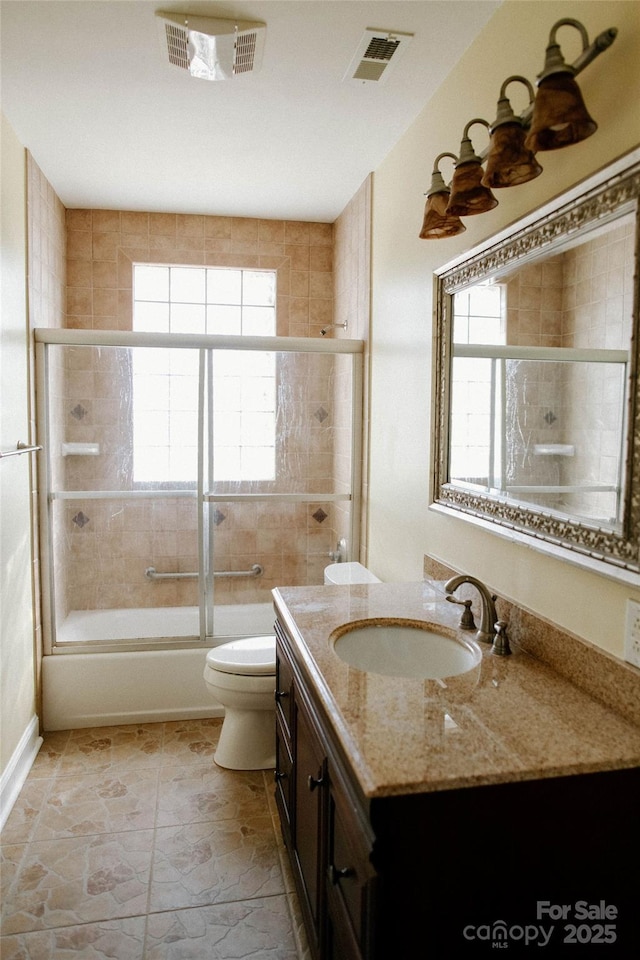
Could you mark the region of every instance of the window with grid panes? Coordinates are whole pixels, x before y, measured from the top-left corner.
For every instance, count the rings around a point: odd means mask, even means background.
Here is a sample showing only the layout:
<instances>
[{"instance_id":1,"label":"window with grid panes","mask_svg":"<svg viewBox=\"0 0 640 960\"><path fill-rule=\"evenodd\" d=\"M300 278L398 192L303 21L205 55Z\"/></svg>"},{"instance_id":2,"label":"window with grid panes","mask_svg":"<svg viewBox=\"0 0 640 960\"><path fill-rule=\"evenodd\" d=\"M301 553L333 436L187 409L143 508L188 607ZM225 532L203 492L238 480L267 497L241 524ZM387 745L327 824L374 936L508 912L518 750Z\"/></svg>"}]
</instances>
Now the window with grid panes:
<instances>
[{"instance_id":1,"label":"window with grid panes","mask_svg":"<svg viewBox=\"0 0 640 960\"><path fill-rule=\"evenodd\" d=\"M227 334L253 336L275 336L276 275L274 271L202 267L134 264L133 305L133 330L182 334ZM198 358L196 350L164 348L135 348L133 352L133 481L144 483L194 483L197 475L198 421ZM213 425L214 481L274 480L275 476L275 353L221 350L213 353Z\"/></svg>"}]
</instances>

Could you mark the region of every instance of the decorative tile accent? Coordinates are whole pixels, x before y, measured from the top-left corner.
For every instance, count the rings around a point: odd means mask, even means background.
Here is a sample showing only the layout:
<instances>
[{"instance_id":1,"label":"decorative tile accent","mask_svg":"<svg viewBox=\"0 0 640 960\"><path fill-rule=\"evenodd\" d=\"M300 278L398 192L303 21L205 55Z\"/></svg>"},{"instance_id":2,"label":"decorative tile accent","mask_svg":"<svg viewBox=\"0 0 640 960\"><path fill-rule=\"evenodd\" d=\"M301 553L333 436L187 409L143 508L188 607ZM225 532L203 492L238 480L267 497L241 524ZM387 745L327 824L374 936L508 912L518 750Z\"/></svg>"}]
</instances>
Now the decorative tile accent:
<instances>
[{"instance_id":1,"label":"decorative tile accent","mask_svg":"<svg viewBox=\"0 0 640 960\"><path fill-rule=\"evenodd\" d=\"M322 406L314 413L314 417L321 423L330 415Z\"/></svg>"},{"instance_id":2,"label":"decorative tile accent","mask_svg":"<svg viewBox=\"0 0 640 960\"><path fill-rule=\"evenodd\" d=\"M73 416L76 420L80 421L87 415L88 411L79 403L70 411L71 416Z\"/></svg>"},{"instance_id":3,"label":"decorative tile accent","mask_svg":"<svg viewBox=\"0 0 640 960\"><path fill-rule=\"evenodd\" d=\"M88 523L90 522L90 518L89 518L81 511L80 511L72 518L74 523L81 529Z\"/></svg>"},{"instance_id":4,"label":"decorative tile accent","mask_svg":"<svg viewBox=\"0 0 640 960\"><path fill-rule=\"evenodd\" d=\"M312 515L312 516L318 523L322 523L329 515L321 508L317 509Z\"/></svg>"},{"instance_id":5,"label":"decorative tile accent","mask_svg":"<svg viewBox=\"0 0 640 960\"><path fill-rule=\"evenodd\" d=\"M544 416L543 420L545 420L547 424L552 425L557 419L556 415L552 411L548 411Z\"/></svg>"},{"instance_id":6,"label":"decorative tile accent","mask_svg":"<svg viewBox=\"0 0 640 960\"><path fill-rule=\"evenodd\" d=\"M220 510L216 509L213 514L213 521L216 526L220 525L226 518L226 515Z\"/></svg>"}]
</instances>

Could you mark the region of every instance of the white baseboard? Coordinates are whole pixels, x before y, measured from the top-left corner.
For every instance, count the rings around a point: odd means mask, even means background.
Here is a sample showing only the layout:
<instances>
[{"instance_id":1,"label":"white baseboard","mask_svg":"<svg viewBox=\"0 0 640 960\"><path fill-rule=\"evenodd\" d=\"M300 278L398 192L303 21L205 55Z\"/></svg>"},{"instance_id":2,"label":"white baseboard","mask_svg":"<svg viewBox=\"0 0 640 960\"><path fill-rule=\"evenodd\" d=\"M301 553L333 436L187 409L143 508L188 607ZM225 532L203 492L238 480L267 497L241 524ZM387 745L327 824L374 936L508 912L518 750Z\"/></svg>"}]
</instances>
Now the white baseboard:
<instances>
[{"instance_id":1,"label":"white baseboard","mask_svg":"<svg viewBox=\"0 0 640 960\"><path fill-rule=\"evenodd\" d=\"M39 735L39 719L34 715L25 730L14 752L0 778L0 830L3 828L31 769L36 756L44 740Z\"/></svg>"}]
</instances>

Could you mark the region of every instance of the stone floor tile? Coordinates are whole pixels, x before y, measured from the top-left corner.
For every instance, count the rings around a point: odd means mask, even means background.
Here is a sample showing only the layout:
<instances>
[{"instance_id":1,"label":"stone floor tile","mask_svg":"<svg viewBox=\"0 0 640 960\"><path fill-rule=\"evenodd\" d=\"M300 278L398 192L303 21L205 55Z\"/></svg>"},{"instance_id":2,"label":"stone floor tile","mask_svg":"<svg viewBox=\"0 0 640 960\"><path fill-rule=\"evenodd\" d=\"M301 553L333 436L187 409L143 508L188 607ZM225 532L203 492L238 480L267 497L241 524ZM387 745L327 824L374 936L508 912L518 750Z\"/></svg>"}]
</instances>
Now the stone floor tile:
<instances>
[{"instance_id":1,"label":"stone floor tile","mask_svg":"<svg viewBox=\"0 0 640 960\"><path fill-rule=\"evenodd\" d=\"M267 809L267 800L261 771L225 771L209 763L197 766L163 766L160 771L158 800L157 827L211 820L235 819L264 814Z\"/></svg>"},{"instance_id":2,"label":"stone floor tile","mask_svg":"<svg viewBox=\"0 0 640 960\"><path fill-rule=\"evenodd\" d=\"M160 766L162 753L163 731L163 724L134 724L130 725L89 728L72 731L59 764L57 775L69 776L89 772L102 772L119 768L137 768L143 766Z\"/></svg>"},{"instance_id":3,"label":"stone floor tile","mask_svg":"<svg viewBox=\"0 0 640 960\"><path fill-rule=\"evenodd\" d=\"M153 830L34 842L23 846L17 866L13 865L12 876L2 904L2 930L5 935L144 914L147 909L153 839ZM11 851L18 852L16 847L3 848L10 859Z\"/></svg>"},{"instance_id":4,"label":"stone floor tile","mask_svg":"<svg viewBox=\"0 0 640 960\"><path fill-rule=\"evenodd\" d=\"M100 773L56 778L44 802L32 839L39 840L107 833L116 833L129 830L153 828L155 823L159 768L128 769L119 767Z\"/></svg>"},{"instance_id":5,"label":"stone floor tile","mask_svg":"<svg viewBox=\"0 0 640 960\"><path fill-rule=\"evenodd\" d=\"M153 912L268 896L284 892L283 880L270 816L264 816L242 820L227 820L170 827L157 829L156 834L149 910Z\"/></svg>"},{"instance_id":6,"label":"stone floor tile","mask_svg":"<svg viewBox=\"0 0 640 960\"><path fill-rule=\"evenodd\" d=\"M13 935L0 938L0 956L5 960L143 960L146 916L120 919Z\"/></svg>"},{"instance_id":7,"label":"stone floor tile","mask_svg":"<svg viewBox=\"0 0 640 960\"><path fill-rule=\"evenodd\" d=\"M60 762L69 739L71 731L57 731L43 734L43 742L31 768L28 779L50 778L57 774Z\"/></svg>"},{"instance_id":8,"label":"stone floor tile","mask_svg":"<svg viewBox=\"0 0 640 960\"><path fill-rule=\"evenodd\" d=\"M183 721L169 722L164 723L164 740L162 762L169 765L182 764L200 764L206 761L214 763L213 757L217 746L222 726L222 718L213 718Z\"/></svg>"},{"instance_id":9,"label":"stone floor tile","mask_svg":"<svg viewBox=\"0 0 640 960\"><path fill-rule=\"evenodd\" d=\"M49 792L56 780L51 779L34 780L27 779L9 815L0 835L0 844L7 844L24 843L32 838L39 818Z\"/></svg>"},{"instance_id":10,"label":"stone floor tile","mask_svg":"<svg viewBox=\"0 0 640 960\"><path fill-rule=\"evenodd\" d=\"M151 915L148 922L144 960L239 960L254 958L261 960L298 960L287 903L284 895Z\"/></svg>"}]
</instances>

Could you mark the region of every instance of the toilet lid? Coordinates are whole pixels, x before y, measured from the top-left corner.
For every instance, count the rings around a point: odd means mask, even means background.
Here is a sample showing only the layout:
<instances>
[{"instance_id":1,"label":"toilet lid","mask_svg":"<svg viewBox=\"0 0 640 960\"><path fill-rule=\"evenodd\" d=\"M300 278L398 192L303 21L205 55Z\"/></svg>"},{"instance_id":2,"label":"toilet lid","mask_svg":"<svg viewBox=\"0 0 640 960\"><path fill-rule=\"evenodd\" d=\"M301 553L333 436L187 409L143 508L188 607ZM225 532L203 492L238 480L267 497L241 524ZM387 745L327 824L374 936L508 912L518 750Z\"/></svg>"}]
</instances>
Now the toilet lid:
<instances>
[{"instance_id":1,"label":"toilet lid","mask_svg":"<svg viewBox=\"0 0 640 960\"><path fill-rule=\"evenodd\" d=\"M275 674L275 639L273 635L234 640L212 649L207 653L206 660L208 666L215 670L227 673L242 675L266 675Z\"/></svg>"}]
</instances>

